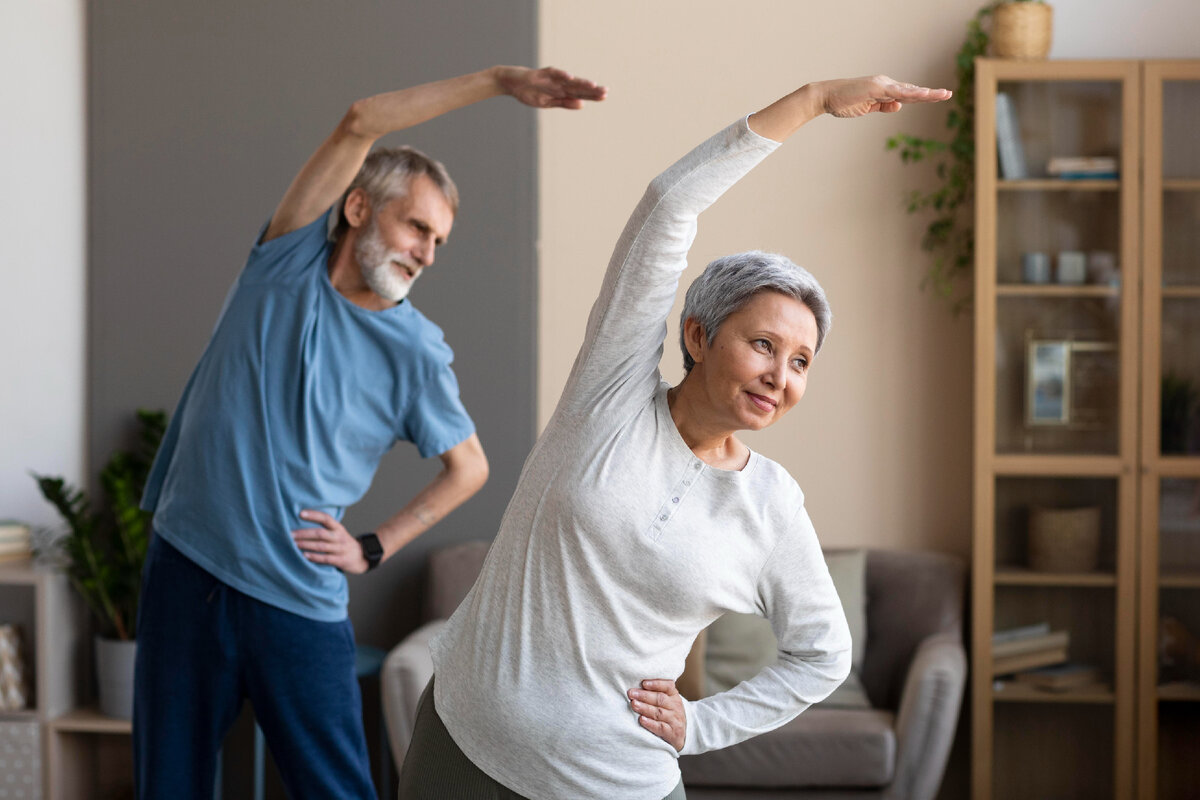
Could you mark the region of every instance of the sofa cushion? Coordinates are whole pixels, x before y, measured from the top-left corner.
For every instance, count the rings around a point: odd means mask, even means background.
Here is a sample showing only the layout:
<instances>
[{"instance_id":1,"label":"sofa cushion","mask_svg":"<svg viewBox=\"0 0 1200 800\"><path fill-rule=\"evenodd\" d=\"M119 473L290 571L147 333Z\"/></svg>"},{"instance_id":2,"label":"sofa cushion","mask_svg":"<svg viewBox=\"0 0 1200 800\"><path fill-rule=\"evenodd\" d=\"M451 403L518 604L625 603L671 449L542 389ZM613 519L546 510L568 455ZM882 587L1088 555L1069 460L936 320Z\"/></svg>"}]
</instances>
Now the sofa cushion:
<instances>
[{"instance_id":1,"label":"sofa cushion","mask_svg":"<svg viewBox=\"0 0 1200 800\"><path fill-rule=\"evenodd\" d=\"M894 776L896 749L893 713L877 710L853 710L813 707L782 727L731 747L697 755L681 756L679 761L685 784L689 786L739 786L763 788L846 787L876 787L890 784Z\"/></svg>"},{"instance_id":2,"label":"sofa cushion","mask_svg":"<svg viewBox=\"0 0 1200 800\"><path fill-rule=\"evenodd\" d=\"M719 618L708 628L705 655L705 689L707 695L719 693L755 676L765 667L775 662L777 657L777 641L768 621L755 615L729 613ZM866 646L865 550L827 552L825 556L831 577L847 618L853 644L852 671L846 680L822 705L826 707L869 708L870 704L859 678Z\"/></svg>"}]
</instances>

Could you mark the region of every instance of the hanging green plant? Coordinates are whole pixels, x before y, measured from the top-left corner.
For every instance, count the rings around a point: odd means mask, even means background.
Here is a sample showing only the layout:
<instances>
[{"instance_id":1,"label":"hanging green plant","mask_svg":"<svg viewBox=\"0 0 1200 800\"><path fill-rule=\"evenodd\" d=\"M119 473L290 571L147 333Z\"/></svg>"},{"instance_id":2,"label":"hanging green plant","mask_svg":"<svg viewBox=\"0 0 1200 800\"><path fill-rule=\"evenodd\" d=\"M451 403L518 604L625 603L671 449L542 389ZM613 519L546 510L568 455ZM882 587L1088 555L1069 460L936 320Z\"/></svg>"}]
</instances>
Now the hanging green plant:
<instances>
[{"instance_id":1,"label":"hanging green plant","mask_svg":"<svg viewBox=\"0 0 1200 800\"><path fill-rule=\"evenodd\" d=\"M975 158L974 126L975 122L975 58L984 56L990 39L983 24L999 3L981 8L967 24L967 34L955 60L957 82L953 102L947 114L946 126L950 133L948 139L936 139L900 134L887 139L887 150L898 150L903 164L933 162L938 183L932 190L912 190L906 197L907 212L915 214L932 214L921 242L922 249L932 254L932 261L921 284L946 300L955 314L970 308L972 296L970 285L962 286L973 273L974 251L973 204L974 194Z\"/></svg>"}]
</instances>

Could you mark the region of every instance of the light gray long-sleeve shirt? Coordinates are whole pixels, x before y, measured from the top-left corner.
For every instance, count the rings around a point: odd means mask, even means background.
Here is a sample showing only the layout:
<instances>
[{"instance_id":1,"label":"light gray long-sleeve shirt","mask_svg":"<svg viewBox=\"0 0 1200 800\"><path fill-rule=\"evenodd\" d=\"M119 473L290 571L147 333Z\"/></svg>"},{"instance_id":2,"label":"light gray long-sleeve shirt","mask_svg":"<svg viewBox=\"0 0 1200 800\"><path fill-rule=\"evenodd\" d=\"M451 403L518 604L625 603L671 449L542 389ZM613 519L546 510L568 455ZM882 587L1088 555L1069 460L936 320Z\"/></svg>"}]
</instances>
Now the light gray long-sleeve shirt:
<instances>
[{"instance_id":1,"label":"light gray long-sleeve shirt","mask_svg":"<svg viewBox=\"0 0 1200 800\"><path fill-rule=\"evenodd\" d=\"M725 612L757 613L769 618L780 644L779 662L728 691L687 705L686 755L724 747L776 728L833 691L849 671L851 644L846 622L797 484L781 466L754 451L740 472L712 468L690 451L673 423L659 366L669 314L700 213L779 145L752 132L744 118L703 143L652 182L619 240L588 323L586 336L556 411L530 454L477 583L431 647L435 666L435 705L454 741L475 764L501 784L534 800L569 798L660 800L679 782L678 754L671 745L640 726L625 693L646 678L677 678L696 634Z\"/></svg>"}]
</instances>

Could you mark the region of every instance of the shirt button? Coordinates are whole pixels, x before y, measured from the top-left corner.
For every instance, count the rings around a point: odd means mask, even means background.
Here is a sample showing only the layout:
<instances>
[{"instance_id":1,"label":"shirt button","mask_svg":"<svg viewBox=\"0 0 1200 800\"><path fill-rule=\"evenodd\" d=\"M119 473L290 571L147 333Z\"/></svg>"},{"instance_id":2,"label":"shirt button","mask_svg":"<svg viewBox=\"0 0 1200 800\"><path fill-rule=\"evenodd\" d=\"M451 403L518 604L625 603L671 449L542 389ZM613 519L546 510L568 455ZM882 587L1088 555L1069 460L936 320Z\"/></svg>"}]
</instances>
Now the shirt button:
<instances>
[{"instance_id":1,"label":"shirt button","mask_svg":"<svg viewBox=\"0 0 1200 800\"><path fill-rule=\"evenodd\" d=\"M690 485L690 480L684 480L683 483L685 486Z\"/></svg>"},{"instance_id":2,"label":"shirt button","mask_svg":"<svg viewBox=\"0 0 1200 800\"><path fill-rule=\"evenodd\" d=\"M665 514L664 514L660 516L660 520L662 521L666 521L668 518L669 517Z\"/></svg>"},{"instance_id":3,"label":"shirt button","mask_svg":"<svg viewBox=\"0 0 1200 800\"><path fill-rule=\"evenodd\" d=\"M672 503L678 503L679 501L679 497L676 497L672 498Z\"/></svg>"}]
</instances>

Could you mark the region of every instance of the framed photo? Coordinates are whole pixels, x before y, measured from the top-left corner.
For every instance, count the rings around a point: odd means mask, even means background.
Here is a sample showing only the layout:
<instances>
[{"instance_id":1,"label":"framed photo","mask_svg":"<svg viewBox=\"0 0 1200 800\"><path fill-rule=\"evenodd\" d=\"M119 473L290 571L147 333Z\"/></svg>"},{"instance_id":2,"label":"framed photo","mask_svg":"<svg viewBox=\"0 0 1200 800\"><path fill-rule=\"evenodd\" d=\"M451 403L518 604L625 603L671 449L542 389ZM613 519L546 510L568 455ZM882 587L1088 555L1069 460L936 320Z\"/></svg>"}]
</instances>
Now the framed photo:
<instances>
[{"instance_id":1,"label":"framed photo","mask_svg":"<svg viewBox=\"0 0 1200 800\"><path fill-rule=\"evenodd\" d=\"M1057 425L1068 425L1071 421L1071 364L1072 342L1064 340L1035 340L1028 341L1027 363L1026 421L1029 426Z\"/></svg>"}]
</instances>

